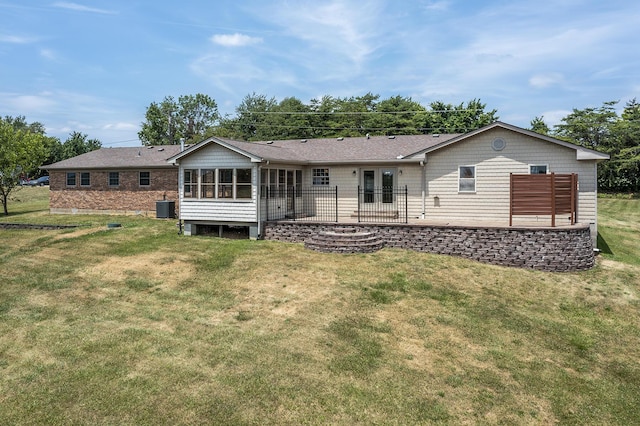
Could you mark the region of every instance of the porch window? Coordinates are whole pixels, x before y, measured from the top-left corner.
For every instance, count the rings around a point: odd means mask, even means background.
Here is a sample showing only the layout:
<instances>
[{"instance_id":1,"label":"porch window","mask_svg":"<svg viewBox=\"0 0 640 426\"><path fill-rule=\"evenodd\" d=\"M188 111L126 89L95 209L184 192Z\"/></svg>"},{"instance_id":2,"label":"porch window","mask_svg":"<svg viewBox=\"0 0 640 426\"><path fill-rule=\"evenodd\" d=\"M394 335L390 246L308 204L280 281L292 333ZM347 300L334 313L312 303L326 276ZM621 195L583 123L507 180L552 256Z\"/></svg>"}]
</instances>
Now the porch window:
<instances>
[{"instance_id":1,"label":"porch window","mask_svg":"<svg viewBox=\"0 0 640 426\"><path fill-rule=\"evenodd\" d=\"M197 170L193 170L187 169L189 170L184 170L183 180L184 179L183 186L184 190L183 193L184 198L193 198L197 197Z\"/></svg>"},{"instance_id":2,"label":"porch window","mask_svg":"<svg viewBox=\"0 0 640 426\"><path fill-rule=\"evenodd\" d=\"M233 169L218 169L218 198L233 198Z\"/></svg>"},{"instance_id":3,"label":"porch window","mask_svg":"<svg viewBox=\"0 0 640 426\"><path fill-rule=\"evenodd\" d=\"M80 186L86 187L90 186L90 172L81 172L80 175Z\"/></svg>"},{"instance_id":4,"label":"porch window","mask_svg":"<svg viewBox=\"0 0 640 426\"><path fill-rule=\"evenodd\" d=\"M215 169L203 169L201 172L201 198L215 198Z\"/></svg>"},{"instance_id":5,"label":"porch window","mask_svg":"<svg viewBox=\"0 0 640 426\"><path fill-rule=\"evenodd\" d=\"M252 198L252 169L224 169L200 169L200 199L207 199L232 200L236 199L243 200ZM198 191L197 174L199 170L190 170L184 170L184 198L193 198L197 197Z\"/></svg>"},{"instance_id":6,"label":"porch window","mask_svg":"<svg viewBox=\"0 0 640 426\"><path fill-rule=\"evenodd\" d=\"M252 194L252 185L252 173L251 169L236 169L236 199L250 199Z\"/></svg>"},{"instance_id":7,"label":"porch window","mask_svg":"<svg viewBox=\"0 0 640 426\"><path fill-rule=\"evenodd\" d=\"M329 186L329 168L316 168L312 170L312 184L315 186Z\"/></svg>"},{"instance_id":8,"label":"porch window","mask_svg":"<svg viewBox=\"0 0 640 426\"><path fill-rule=\"evenodd\" d=\"M146 172L141 171L140 173L139 171L139 185L142 186L150 186L150 172L146 171Z\"/></svg>"},{"instance_id":9,"label":"porch window","mask_svg":"<svg viewBox=\"0 0 640 426\"><path fill-rule=\"evenodd\" d=\"M67 172L66 177L66 185L69 186L76 186L76 173L74 172Z\"/></svg>"},{"instance_id":10,"label":"porch window","mask_svg":"<svg viewBox=\"0 0 640 426\"><path fill-rule=\"evenodd\" d=\"M273 197L277 196L277 188L278 184L277 175L277 169L270 169L269 172L269 197Z\"/></svg>"},{"instance_id":11,"label":"porch window","mask_svg":"<svg viewBox=\"0 0 640 426\"><path fill-rule=\"evenodd\" d=\"M459 166L459 192L476 192L476 173L475 166Z\"/></svg>"},{"instance_id":12,"label":"porch window","mask_svg":"<svg viewBox=\"0 0 640 426\"><path fill-rule=\"evenodd\" d=\"M530 165L529 168L529 174L547 174L548 172L548 166L546 165Z\"/></svg>"},{"instance_id":13,"label":"porch window","mask_svg":"<svg viewBox=\"0 0 640 426\"><path fill-rule=\"evenodd\" d=\"M109 172L108 179L108 185L111 187L115 187L119 186L119 172Z\"/></svg>"}]
</instances>

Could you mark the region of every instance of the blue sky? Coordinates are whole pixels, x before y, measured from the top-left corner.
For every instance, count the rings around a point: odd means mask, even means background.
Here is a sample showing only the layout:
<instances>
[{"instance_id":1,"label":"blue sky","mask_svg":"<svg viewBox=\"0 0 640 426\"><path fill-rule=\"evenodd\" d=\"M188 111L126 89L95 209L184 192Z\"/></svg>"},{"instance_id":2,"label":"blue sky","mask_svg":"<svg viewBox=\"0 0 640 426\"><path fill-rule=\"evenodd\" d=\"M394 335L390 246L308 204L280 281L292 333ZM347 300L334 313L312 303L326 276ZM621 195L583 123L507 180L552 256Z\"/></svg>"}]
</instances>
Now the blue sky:
<instances>
[{"instance_id":1,"label":"blue sky","mask_svg":"<svg viewBox=\"0 0 640 426\"><path fill-rule=\"evenodd\" d=\"M433 101L458 104L478 97L504 121L525 128L536 115L553 125L574 108L596 107L609 100L621 100L619 106L640 95L640 3L636 0L539 0L435 1L407 0L222 0L210 1L126 0L0 0L0 115L25 116L28 122L43 122L49 135L65 140L73 130L101 140L104 146L138 146L137 133L148 105L170 96L204 93L215 99L222 114L231 114L246 95L254 92L278 99L293 95L306 103L321 96L350 97L371 92L385 98L396 95L407 96L426 106Z\"/></svg>"}]
</instances>

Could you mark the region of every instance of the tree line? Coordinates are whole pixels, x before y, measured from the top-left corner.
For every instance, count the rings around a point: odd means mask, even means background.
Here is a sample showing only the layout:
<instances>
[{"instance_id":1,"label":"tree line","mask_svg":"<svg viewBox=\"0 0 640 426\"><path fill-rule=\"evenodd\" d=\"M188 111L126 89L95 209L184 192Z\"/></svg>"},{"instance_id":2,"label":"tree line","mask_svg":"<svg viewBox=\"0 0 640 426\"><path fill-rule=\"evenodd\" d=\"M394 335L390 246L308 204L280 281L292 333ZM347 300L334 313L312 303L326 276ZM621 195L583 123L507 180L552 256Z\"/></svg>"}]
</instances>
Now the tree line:
<instances>
[{"instance_id":1,"label":"tree line","mask_svg":"<svg viewBox=\"0 0 640 426\"><path fill-rule=\"evenodd\" d=\"M367 134L376 135L443 133L463 133L491 123L498 119L496 110L485 111L487 105L476 99L458 105L448 104L440 101L424 106L408 97L396 96L385 99L371 93L360 96L345 98L326 96L305 103L294 97L286 97L280 101L260 94L254 93L246 96L236 108L234 116L221 117L214 100L206 95L182 96L176 101L173 97L167 97L159 103L152 103L147 110L141 131L137 134L144 145L194 143L209 136L216 136L248 141L308 138L363 136Z\"/></svg>"}]
</instances>

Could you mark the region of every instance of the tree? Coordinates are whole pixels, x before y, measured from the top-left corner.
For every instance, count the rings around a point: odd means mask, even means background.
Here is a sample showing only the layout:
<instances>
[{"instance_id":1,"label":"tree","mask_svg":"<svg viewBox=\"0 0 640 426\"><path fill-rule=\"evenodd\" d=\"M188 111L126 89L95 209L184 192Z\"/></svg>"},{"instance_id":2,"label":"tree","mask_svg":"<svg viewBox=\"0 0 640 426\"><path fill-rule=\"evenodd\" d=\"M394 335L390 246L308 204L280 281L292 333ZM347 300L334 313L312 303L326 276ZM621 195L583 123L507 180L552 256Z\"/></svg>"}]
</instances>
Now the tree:
<instances>
[{"instance_id":1,"label":"tree","mask_svg":"<svg viewBox=\"0 0 640 426\"><path fill-rule=\"evenodd\" d=\"M142 127L138 135L144 145L170 145L179 144L181 139L188 143L195 143L200 141L219 123L220 119L216 102L209 95L197 94L180 96L177 101L171 96L165 97L163 101L159 103L152 102L147 109Z\"/></svg>"},{"instance_id":2,"label":"tree","mask_svg":"<svg viewBox=\"0 0 640 426\"><path fill-rule=\"evenodd\" d=\"M47 155L47 151L43 134L38 132L44 127L35 125L26 125L22 116L20 121L7 116L0 123L0 200L3 205L4 214L8 216L8 204L9 196L18 185L20 175L25 171L34 169L40 165Z\"/></svg>"},{"instance_id":3,"label":"tree","mask_svg":"<svg viewBox=\"0 0 640 426\"><path fill-rule=\"evenodd\" d=\"M492 123L498 120L497 113L495 109L488 112L483 111L487 107L478 98L467 102L466 107L463 102L458 105L446 104L441 101L436 101L431 103L429 113L423 127L425 133L463 133L474 130Z\"/></svg>"},{"instance_id":4,"label":"tree","mask_svg":"<svg viewBox=\"0 0 640 426\"><path fill-rule=\"evenodd\" d=\"M275 98L268 99L265 95L258 95L255 92L244 97L241 103L236 109L237 116L234 125L236 132L242 140L253 141L273 139L270 124L271 116L268 114L273 111L277 104Z\"/></svg>"},{"instance_id":5,"label":"tree","mask_svg":"<svg viewBox=\"0 0 640 426\"><path fill-rule=\"evenodd\" d=\"M87 139L88 135L75 131L70 134L68 139L63 144L63 158L65 159L69 158L99 149L102 145L98 139Z\"/></svg>"},{"instance_id":6,"label":"tree","mask_svg":"<svg viewBox=\"0 0 640 426\"><path fill-rule=\"evenodd\" d=\"M545 135L549 135L550 131L550 129L548 125L544 122L544 116L539 116L541 117L535 117L530 123L530 130L531 130L537 133Z\"/></svg>"},{"instance_id":7,"label":"tree","mask_svg":"<svg viewBox=\"0 0 640 426\"><path fill-rule=\"evenodd\" d=\"M603 162L598 168L598 185L603 191L618 192L640 192L640 105L633 99L627 103L620 117L614 108L618 101L612 101L604 102L602 106L595 108L575 109L568 115L562 119L562 124L554 126L554 132L553 136L584 147L601 151L610 155L610 160Z\"/></svg>"},{"instance_id":8,"label":"tree","mask_svg":"<svg viewBox=\"0 0 640 426\"><path fill-rule=\"evenodd\" d=\"M605 150L615 145L611 137L612 125L619 119L614 107L619 101L609 101L604 103L601 107L595 108L575 109L568 115L562 119L562 124L554 125L554 136L587 148Z\"/></svg>"}]
</instances>

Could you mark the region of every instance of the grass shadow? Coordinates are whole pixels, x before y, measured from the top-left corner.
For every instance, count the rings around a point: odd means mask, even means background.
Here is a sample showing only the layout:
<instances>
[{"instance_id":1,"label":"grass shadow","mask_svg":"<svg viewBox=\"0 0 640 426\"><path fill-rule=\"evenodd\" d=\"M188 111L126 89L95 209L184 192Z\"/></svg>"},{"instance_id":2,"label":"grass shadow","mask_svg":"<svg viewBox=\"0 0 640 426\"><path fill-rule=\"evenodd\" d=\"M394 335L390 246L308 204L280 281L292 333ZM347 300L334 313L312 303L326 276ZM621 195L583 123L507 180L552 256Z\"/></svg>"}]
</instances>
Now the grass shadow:
<instances>
[{"instance_id":1,"label":"grass shadow","mask_svg":"<svg viewBox=\"0 0 640 426\"><path fill-rule=\"evenodd\" d=\"M600 249L601 253L612 255L613 255L613 253L609 245L600 232L598 232L597 237L597 248Z\"/></svg>"}]
</instances>

